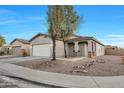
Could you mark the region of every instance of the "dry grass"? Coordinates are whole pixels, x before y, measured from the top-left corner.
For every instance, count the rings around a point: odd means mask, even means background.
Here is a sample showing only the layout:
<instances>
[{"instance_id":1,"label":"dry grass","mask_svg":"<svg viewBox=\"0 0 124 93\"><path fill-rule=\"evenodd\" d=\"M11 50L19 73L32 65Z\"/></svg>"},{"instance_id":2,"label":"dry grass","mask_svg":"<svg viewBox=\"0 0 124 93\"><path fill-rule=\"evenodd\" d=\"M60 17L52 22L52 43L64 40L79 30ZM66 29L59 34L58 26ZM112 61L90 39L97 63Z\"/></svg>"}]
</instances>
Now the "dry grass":
<instances>
[{"instance_id":1,"label":"dry grass","mask_svg":"<svg viewBox=\"0 0 124 93\"><path fill-rule=\"evenodd\" d=\"M29 61L16 63L18 65L26 67L33 69L45 71L58 73L69 74L77 75L92 76L113 76L124 75L124 65L121 64L121 61L120 56L113 56L105 55L107 56L103 56L91 59L86 58L86 59L74 62L64 61L59 60L55 61L50 61L46 59L33 60ZM72 71L75 66L79 66L88 64L90 64L88 63L92 61L94 61L94 64L86 68L86 71L88 72L84 73L79 71L80 72L76 71L78 72L72 72Z\"/></svg>"}]
</instances>

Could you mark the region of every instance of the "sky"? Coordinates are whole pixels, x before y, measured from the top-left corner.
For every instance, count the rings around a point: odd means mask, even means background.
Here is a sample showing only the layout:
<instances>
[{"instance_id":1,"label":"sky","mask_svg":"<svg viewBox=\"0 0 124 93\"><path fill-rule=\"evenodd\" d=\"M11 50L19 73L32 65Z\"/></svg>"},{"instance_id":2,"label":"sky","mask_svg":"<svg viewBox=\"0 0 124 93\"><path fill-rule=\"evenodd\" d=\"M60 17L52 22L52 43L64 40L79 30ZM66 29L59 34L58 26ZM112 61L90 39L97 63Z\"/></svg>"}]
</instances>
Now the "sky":
<instances>
[{"instance_id":1,"label":"sky","mask_svg":"<svg viewBox=\"0 0 124 93\"><path fill-rule=\"evenodd\" d=\"M116 45L124 48L124 6L102 6L98 5L94 6L88 5L84 5L80 6L74 6L74 9L81 18L81 19L77 28L76 34L78 35L87 36L92 36L94 37L103 43L107 45ZM47 10L47 6L42 6L44 5L38 6L33 5L31 6L12 6L14 5L7 6L1 5L0 8L0 35L3 35L5 38L7 43L9 43L15 38L30 39L35 35L38 33L47 33L47 14L46 16Z\"/></svg>"}]
</instances>

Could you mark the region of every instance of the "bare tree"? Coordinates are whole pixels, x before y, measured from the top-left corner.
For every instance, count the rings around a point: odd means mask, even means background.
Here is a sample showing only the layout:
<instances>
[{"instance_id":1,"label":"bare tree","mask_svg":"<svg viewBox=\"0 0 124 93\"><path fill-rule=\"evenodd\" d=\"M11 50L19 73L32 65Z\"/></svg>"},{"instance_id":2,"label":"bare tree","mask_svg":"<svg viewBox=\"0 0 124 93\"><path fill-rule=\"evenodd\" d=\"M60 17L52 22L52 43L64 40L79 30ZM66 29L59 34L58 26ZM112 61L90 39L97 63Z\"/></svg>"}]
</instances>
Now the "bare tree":
<instances>
[{"instance_id":1,"label":"bare tree","mask_svg":"<svg viewBox=\"0 0 124 93\"><path fill-rule=\"evenodd\" d=\"M52 40L53 44L53 49L52 60L56 60L56 40L58 37L60 33L61 29L62 16L63 10L62 6L54 5L56 6L48 6L48 14L47 12L48 18L48 33Z\"/></svg>"},{"instance_id":2,"label":"bare tree","mask_svg":"<svg viewBox=\"0 0 124 93\"><path fill-rule=\"evenodd\" d=\"M68 6L63 6L64 12L62 17L63 19L61 23L61 27L60 38L62 39L64 46L65 58L67 58L66 45L65 46L66 42L65 41L69 38L75 34L78 22L79 22L79 16L77 16L76 12L74 10L72 5L66 5Z\"/></svg>"}]
</instances>

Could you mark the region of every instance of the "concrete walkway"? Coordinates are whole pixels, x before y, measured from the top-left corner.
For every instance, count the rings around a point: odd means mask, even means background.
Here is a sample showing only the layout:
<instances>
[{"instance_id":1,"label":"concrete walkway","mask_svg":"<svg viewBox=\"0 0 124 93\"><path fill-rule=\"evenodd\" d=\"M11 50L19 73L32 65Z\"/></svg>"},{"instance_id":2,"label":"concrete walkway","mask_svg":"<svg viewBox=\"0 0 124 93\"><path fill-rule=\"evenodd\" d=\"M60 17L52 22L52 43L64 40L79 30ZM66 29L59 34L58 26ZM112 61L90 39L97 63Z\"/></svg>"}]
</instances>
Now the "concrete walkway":
<instances>
[{"instance_id":1,"label":"concrete walkway","mask_svg":"<svg viewBox=\"0 0 124 93\"><path fill-rule=\"evenodd\" d=\"M0 61L1 59L12 58L17 57L17 55L3 55L5 56L0 56Z\"/></svg>"},{"instance_id":2,"label":"concrete walkway","mask_svg":"<svg viewBox=\"0 0 124 93\"><path fill-rule=\"evenodd\" d=\"M80 88L95 88L99 87L106 88L114 88L112 87L119 88L124 88L124 76L120 76L106 77L98 77L82 76L70 75L54 73L42 71L33 70L28 68L23 67L12 64L4 63L6 64L0 64L0 72L1 70L3 75L7 75L15 77L17 77L28 80L40 83L45 84L61 87L72 87L77 88L75 87Z\"/></svg>"},{"instance_id":3,"label":"concrete walkway","mask_svg":"<svg viewBox=\"0 0 124 93\"><path fill-rule=\"evenodd\" d=\"M31 60L38 59L42 59L42 57L35 57L29 56L27 57L16 57L10 58L12 57L8 58L4 58L0 59L0 63L17 63L18 62Z\"/></svg>"},{"instance_id":4,"label":"concrete walkway","mask_svg":"<svg viewBox=\"0 0 124 93\"><path fill-rule=\"evenodd\" d=\"M78 57L74 58L56 58L59 60L67 61L72 62L79 61L85 59L87 57Z\"/></svg>"}]
</instances>

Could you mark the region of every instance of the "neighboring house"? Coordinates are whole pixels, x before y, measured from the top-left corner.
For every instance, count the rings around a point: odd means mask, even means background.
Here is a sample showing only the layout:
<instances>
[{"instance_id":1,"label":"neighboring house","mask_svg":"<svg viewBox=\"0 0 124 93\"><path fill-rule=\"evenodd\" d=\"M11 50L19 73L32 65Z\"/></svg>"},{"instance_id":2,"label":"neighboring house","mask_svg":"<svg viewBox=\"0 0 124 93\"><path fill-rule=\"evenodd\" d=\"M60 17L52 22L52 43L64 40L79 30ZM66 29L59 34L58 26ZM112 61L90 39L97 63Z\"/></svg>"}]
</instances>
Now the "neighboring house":
<instances>
[{"instance_id":1,"label":"neighboring house","mask_svg":"<svg viewBox=\"0 0 124 93\"><path fill-rule=\"evenodd\" d=\"M0 55L11 55L11 45L5 44L1 46L0 49Z\"/></svg>"},{"instance_id":2,"label":"neighboring house","mask_svg":"<svg viewBox=\"0 0 124 93\"><path fill-rule=\"evenodd\" d=\"M116 46L106 45L105 48L105 55L111 55L124 56L124 49Z\"/></svg>"},{"instance_id":3,"label":"neighboring house","mask_svg":"<svg viewBox=\"0 0 124 93\"><path fill-rule=\"evenodd\" d=\"M30 42L28 40L20 39L17 38L13 40L10 44L12 48L12 53L13 55L17 55L21 56L22 54L22 50L26 52L28 56L29 54L30 56Z\"/></svg>"},{"instance_id":4,"label":"neighboring house","mask_svg":"<svg viewBox=\"0 0 124 93\"><path fill-rule=\"evenodd\" d=\"M92 37L91 37L75 36L77 35L70 37L70 39L66 40L66 46L67 56L70 57L80 57L78 56L86 57L99 56L104 55L104 45L100 42L94 38ZM30 51L30 55L35 56L41 56L48 57L52 57L52 41L50 37L49 37L45 34L39 33L29 40L29 41L31 44ZM56 40L56 57L64 57L64 46L62 41L60 40Z\"/></svg>"},{"instance_id":5,"label":"neighboring house","mask_svg":"<svg viewBox=\"0 0 124 93\"><path fill-rule=\"evenodd\" d=\"M11 45L5 44L1 47L1 51L5 54L3 55L8 55L12 54L11 47L12 49Z\"/></svg>"}]
</instances>

